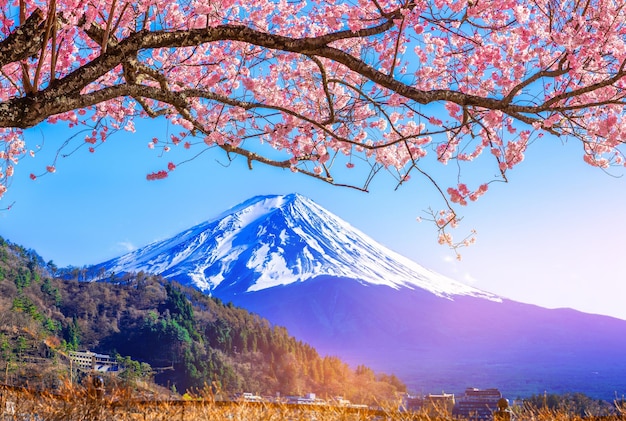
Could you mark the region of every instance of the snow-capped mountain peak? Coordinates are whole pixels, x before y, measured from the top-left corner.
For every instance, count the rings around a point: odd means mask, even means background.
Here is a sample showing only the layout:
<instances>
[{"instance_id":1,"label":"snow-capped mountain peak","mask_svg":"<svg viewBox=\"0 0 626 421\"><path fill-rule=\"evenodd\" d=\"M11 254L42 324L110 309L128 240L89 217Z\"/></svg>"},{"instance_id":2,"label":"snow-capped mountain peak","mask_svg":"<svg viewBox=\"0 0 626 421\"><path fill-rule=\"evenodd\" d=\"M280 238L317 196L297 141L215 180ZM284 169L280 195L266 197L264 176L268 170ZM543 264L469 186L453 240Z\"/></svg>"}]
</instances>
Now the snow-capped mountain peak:
<instances>
[{"instance_id":1,"label":"snow-capped mountain peak","mask_svg":"<svg viewBox=\"0 0 626 421\"><path fill-rule=\"evenodd\" d=\"M249 199L214 218L189 229L167 240L159 241L97 266L108 272L122 273L144 271L191 284L207 293L223 293L239 294L305 281L322 276L355 279L364 284L385 285L395 289L424 289L436 295L449 298L458 295L470 295L500 301L497 296L481 291L428 270L383 246L309 199L298 194L259 196Z\"/></svg>"}]
</instances>

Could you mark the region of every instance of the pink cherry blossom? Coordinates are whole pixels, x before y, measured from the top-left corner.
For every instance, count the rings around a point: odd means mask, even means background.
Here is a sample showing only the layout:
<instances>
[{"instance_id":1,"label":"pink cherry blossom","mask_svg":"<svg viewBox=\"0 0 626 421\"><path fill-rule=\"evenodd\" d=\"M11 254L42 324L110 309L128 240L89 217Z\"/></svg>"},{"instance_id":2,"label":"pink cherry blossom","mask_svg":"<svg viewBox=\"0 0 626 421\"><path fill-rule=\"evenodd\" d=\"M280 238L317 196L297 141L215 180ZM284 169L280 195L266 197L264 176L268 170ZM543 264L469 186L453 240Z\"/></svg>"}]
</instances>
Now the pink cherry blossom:
<instances>
[{"instance_id":1,"label":"pink cherry blossom","mask_svg":"<svg viewBox=\"0 0 626 421\"><path fill-rule=\"evenodd\" d=\"M146 179L151 181L153 180L157 180L167 178L168 174L168 172L163 170L155 172L154 172L147 175L146 178Z\"/></svg>"},{"instance_id":2,"label":"pink cherry blossom","mask_svg":"<svg viewBox=\"0 0 626 421\"><path fill-rule=\"evenodd\" d=\"M549 134L581 143L585 162L601 168L626 164L623 152L626 135L626 71L626 10L618 0L595 0L590 8L583 2L500 0L470 1L458 0L408 1L402 0L316 1L222 0L217 2L177 0L117 0L115 8L103 1L54 0L28 0L0 3L0 197L9 193L10 178L19 173L19 160L38 148L26 144L22 130L44 123L61 124L77 130L88 147L71 155L76 160L118 131L134 134L138 117L167 123L168 130L147 142L157 159L180 143L191 160L207 148L221 149L228 157L243 156L251 169L256 162L299 172L328 183L367 189L371 175L386 171L399 182L420 182L433 183L441 195L445 215L432 216L439 230L459 224L454 208L478 199L492 181L507 181L511 171L526 160L528 148L540 147L536 140ZM454 186L447 185L436 169L441 165L462 169ZM374 172L357 182L352 168L357 159ZM443 234L441 242L450 245L472 243L467 238L458 242ZM150 181L167 177L168 170L148 174ZM75 148L64 143L45 147Z\"/></svg>"}]
</instances>

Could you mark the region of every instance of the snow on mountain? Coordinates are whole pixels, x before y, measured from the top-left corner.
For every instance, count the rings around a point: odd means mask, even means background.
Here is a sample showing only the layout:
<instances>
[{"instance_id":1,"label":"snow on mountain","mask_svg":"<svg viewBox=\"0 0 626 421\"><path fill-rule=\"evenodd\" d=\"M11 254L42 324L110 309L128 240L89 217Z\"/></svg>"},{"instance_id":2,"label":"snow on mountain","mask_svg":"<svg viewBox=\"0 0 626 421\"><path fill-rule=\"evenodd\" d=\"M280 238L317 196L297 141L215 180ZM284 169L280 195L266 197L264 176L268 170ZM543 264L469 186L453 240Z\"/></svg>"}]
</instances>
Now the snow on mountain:
<instances>
[{"instance_id":1,"label":"snow on mountain","mask_svg":"<svg viewBox=\"0 0 626 421\"><path fill-rule=\"evenodd\" d=\"M187 230L167 240L159 241L97 266L109 273L144 272L158 274L192 285L207 293L229 292L234 294L264 290L272 287L306 281L323 275L358 280L363 284L384 285L396 289L406 288L427 290L438 296L450 298L456 295L480 297L499 302L499 297L476 289L431 271L381 245L368 236L307 198L297 194L254 197L234 207L215 218Z\"/></svg>"}]
</instances>

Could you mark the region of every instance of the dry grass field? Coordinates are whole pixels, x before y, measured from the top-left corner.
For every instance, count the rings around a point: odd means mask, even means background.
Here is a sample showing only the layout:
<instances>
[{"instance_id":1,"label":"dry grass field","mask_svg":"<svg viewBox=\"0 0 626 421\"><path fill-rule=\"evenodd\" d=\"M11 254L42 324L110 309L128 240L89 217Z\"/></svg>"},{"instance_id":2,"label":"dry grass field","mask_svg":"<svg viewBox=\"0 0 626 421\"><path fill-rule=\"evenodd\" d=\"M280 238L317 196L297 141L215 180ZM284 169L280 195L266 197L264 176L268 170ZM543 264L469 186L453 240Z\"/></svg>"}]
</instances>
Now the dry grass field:
<instances>
[{"instance_id":1,"label":"dry grass field","mask_svg":"<svg viewBox=\"0 0 626 421\"><path fill-rule=\"evenodd\" d=\"M293 405L270 403L235 402L217 401L209 396L199 396L184 400L150 399L138 399L136 395L124 389L117 390L103 394L85 388L66 387L59 393L48 393L19 388L5 388L0 391L0 420L59 421L161 421L197 421L206 420L217 421L221 420L246 421L375 421L433 421L452 420L451 415L443 412L413 412L399 411L397 407L370 409L335 406ZM579 421L586 420L611 421L626 420L626 408L617 407L614 415L603 417L587 417L575 416L562 412L516 408L515 421Z\"/></svg>"}]
</instances>

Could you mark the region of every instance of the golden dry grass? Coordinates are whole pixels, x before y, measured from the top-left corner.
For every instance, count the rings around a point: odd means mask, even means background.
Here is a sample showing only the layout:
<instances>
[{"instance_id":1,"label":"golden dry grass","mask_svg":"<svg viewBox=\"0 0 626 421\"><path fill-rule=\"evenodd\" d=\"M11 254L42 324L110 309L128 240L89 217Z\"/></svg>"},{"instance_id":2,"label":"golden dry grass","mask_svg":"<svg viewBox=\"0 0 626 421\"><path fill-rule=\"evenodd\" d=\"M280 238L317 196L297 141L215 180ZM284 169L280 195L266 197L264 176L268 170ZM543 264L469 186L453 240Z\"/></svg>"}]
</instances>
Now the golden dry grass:
<instances>
[{"instance_id":1,"label":"golden dry grass","mask_svg":"<svg viewBox=\"0 0 626 421\"><path fill-rule=\"evenodd\" d=\"M2 389L0 397L0 420L81 421L161 421L197 421L206 420L261 421L395 421L435 421L452 420L451 416L445 413L407 412L398 411L394 408L373 410L326 406L310 406L262 403L228 402L215 401L210 397L198 397L191 400L141 400L125 389L116 390L99 397L95 391L81 388L66 387L59 393L43 393L25 389ZM600 419L575 416L566 413L546 410L524 410L516 415L515 421L600 421ZM608 417L602 417L601 421L626 420L626 411L618 406L615 414Z\"/></svg>"},{"instance_id":2,"label":"golden dry grass","mask_svg":"<svg viewBox=\"0 0 626 421\"><path fill-rule=\"evenodd\" d=\"M0 419L33 419L45 421L112 420L177 421L216 420L252 421L288 420L293 421L359 421L384 419L401 421L417 419L409 414L396 414L391 410L380 410L376 411L351 408L320 406L302 406L266 403L226 402L216 401L209 397L199 397L189 400L140 400L127 390L119 389L99 397L95 391L81 388L66 387L59 393L38 392L25 389L3 389L0 404Z\"/></svg>"}]
</instances>

